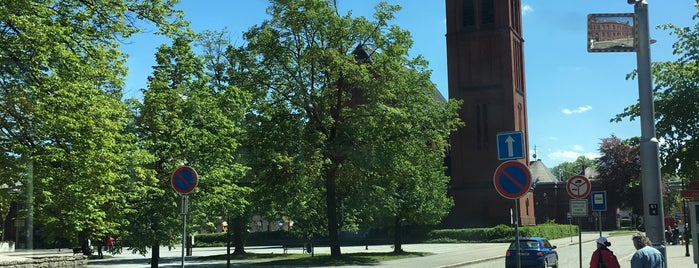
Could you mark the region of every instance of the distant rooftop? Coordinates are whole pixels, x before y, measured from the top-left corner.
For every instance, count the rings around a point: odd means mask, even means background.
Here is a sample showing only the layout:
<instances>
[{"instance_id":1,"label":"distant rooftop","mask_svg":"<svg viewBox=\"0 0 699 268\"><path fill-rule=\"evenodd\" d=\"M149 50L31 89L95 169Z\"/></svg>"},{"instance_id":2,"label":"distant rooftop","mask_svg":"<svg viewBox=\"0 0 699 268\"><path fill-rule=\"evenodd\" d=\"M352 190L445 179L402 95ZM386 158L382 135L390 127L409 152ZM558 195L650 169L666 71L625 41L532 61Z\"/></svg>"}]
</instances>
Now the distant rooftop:
<instances>
[{"instance_id":1,"label":"distant rooftop","mask_svg":"<svg viewBox=\"0 0 699 268\"><path fill-rule=\"evenodd\" d=\"M531 175L532 184L541 183L560 182L543 163L539 158L535 161L531 161L529 167Z\"/></svg>"}]
</instances>

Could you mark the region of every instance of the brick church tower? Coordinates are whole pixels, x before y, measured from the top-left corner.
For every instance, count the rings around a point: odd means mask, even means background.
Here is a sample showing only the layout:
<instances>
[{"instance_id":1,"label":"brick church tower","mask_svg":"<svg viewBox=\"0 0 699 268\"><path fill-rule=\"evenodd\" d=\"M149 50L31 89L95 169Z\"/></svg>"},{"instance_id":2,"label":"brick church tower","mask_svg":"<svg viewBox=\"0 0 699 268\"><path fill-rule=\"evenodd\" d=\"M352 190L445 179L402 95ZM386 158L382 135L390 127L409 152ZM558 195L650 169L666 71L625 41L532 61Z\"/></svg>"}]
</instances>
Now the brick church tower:
<instances>
[{"instance_id":1,"label":"brick church tower","mask_svg":"<svg viewBox=\"0 0 699 268\"><path fill-rule=\"evenodd\" d=\"M448 86L449 98L463 100L460 116L466 125L450 136L450 171L451 181L449 193L454 199L455 205L443 223L444 227L491 227L498 224L510 224L516 201L502 197L495 188L493 181L494 172L501 162L498 158L496 134L503 132L523 131L524 151L525 158L520 160L528 167L528 137L526 95L524 68L521 5L520 0L446 0L447 31L446 36L448 67ZM520 224L525 225L535 224L533 195L530 191L519 199Z\"/></svg>"}]
</instances>

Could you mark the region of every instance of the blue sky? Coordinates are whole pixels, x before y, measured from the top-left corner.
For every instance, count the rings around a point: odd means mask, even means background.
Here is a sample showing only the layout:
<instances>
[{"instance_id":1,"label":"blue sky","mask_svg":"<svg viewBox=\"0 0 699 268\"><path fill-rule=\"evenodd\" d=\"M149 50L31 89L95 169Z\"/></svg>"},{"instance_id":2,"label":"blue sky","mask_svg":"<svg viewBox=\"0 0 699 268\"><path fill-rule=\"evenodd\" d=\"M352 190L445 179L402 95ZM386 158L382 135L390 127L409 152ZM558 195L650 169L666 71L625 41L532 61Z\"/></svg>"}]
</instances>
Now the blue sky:
<instances>
[{"instance_id":1,"label":"blue sky","mask_svg":"<svg viewBox=\"0 0 699 268\"><path fill-rule=\"evenodd\" d=\"M636 54L631 52L603 53L588 53L586 49L586 20L589 13L632 13L634 8L623 0L523 0L522 4L525 57L525 67L529 129L530 157L536 152L537 158L550 168L565 161L574 161L580 154L592 159L599 156L598 149L600 140L613 134L623 139L641 135L639 121L613 123L608 121L638 99L638 85L636 80L625 80L626 75L636 68ZM433 72L432 79L444 96L448 96L447 81L445 4L443 0L420 1L414 0L394 0L386 2L403 6L393 23L411 32L415 44L410 51L411 56L422 55L429 61ZM236 45L243 45L242 32L267 18L266 9L268 2L263 0L234 1L230 0L183 0L177 7L183 10L195 31L228 29L231 42ZM670 23L680 26L691 26L696 23L690 19L698 11L694 6L695 0L674 0L654 1L650 0L649 5L651 37L658 41L651 46L651 61L673 60L672 45L676 39L666 31L655 30L655 26ZM151 74L156 46L168 41L148 34L142 34L128 40L122 49L131 56L127 63L130 69L125 87L125 96L140 96L140 89L146 87L147 76ZM337 0L342 15L351 9L354 16L372 17L377 0Z\"/></svg>"}]
</instances>

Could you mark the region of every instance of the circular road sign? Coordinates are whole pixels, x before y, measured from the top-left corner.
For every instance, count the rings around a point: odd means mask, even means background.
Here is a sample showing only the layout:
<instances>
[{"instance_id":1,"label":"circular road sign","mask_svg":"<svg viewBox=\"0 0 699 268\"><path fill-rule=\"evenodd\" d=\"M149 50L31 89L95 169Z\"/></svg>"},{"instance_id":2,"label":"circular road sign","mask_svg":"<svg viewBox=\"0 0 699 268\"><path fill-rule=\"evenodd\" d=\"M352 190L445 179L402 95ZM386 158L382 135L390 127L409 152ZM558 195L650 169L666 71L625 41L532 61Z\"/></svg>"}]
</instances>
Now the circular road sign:
<instances>
[{"instance_id":1,"label":"circular road sign","mask_svg":"<svg viewBox=\"0 0 699 268\"><path fill-rule=\"evenodd\" d=\"M531 175L528 167L520 162L518 161L513 160L504 162L498 166L494 174L494 185L499 194L508 199L516 199L524 195L529 191L531 184Z\"/></svg>"},{"instance_id":2,"label":"circular road sign","mask_svg":"<svg viewBox=\"0 0 699 268\"><path fill-rule=\"evenodd\" d=\"M570 197L577 199L582 199L587 197L590 193L592 188L589 180L585 176L577 175L572 177L567 181L566 185L566 189Z\"/></svg>"},{"instance_id":3,"label":"circular road sign","mask_svg":"<svg viewBox=\"0 0 699 268\"><path fill-rule=\"evenodd\" d=\"M174 190L179 193L184 195L188 194L194 190L198 183L198 179L196 171L192 167L186 166L181 166L172 174L171 179L171 184Z\"/></svg>"}]
</instances>

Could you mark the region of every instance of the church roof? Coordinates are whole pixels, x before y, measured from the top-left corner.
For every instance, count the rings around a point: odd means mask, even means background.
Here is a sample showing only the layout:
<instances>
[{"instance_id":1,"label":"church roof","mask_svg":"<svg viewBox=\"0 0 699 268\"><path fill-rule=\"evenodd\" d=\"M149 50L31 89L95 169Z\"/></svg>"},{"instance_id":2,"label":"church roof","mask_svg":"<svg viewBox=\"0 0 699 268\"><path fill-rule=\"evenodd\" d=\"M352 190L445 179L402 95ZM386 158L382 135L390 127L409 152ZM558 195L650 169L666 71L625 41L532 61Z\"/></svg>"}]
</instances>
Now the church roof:
<instances>
[{"instance_id":1,"label":"church roof","mask_svg":"<svg viewBox=\"0 0 699 268\"><path fill-rule=\"evenodd\" d=\"M529 167L531 175L532 184L548 182L560 182L543 163L539 158L538 160L530 162L530 166Z\"/></svg>"}]
</instances>

